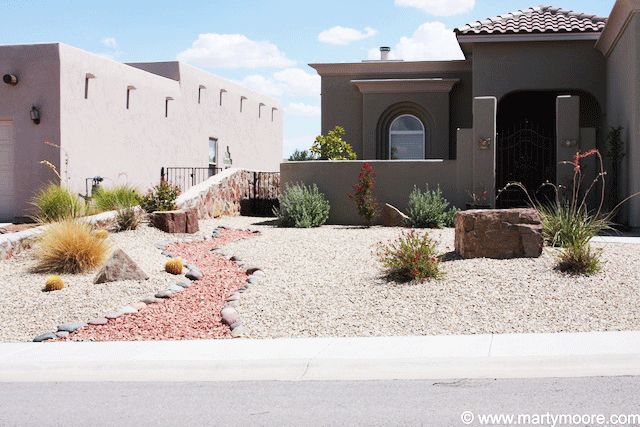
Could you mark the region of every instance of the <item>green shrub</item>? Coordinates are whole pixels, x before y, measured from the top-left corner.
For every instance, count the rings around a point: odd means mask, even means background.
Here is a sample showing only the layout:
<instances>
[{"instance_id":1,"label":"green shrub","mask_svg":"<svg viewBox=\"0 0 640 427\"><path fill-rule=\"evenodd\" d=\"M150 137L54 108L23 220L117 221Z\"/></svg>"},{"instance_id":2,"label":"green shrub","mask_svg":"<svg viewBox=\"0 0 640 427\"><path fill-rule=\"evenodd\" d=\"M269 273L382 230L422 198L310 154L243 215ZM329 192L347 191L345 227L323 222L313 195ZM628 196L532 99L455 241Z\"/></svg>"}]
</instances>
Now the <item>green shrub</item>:
<instances>
[{"instance_id":1,"label":"green shrub","mask_svg":"<svg viewBox=\"0 0 640 427\"><path fill-rule=\"evenodd\" d=\"M32 200L32 204L36 207L36 214L34 218L37 222L44 223L54 222L78 217L84 215L84 205L79 197L60 185L51 183L39 191Z\"/></svg>"},{"instance_id":2,"label":"green shrub","mask_svg":"<svg viewBox=\"0 0 640 427\"><path fill-rule=\"evenodd\" d=\"M290 161L306 161L317 160L316 156L306 150L298 150L296 149L290 156L288 159Z\"/></svg>"},{"instance_id":3,"label":"green shrub","mask_svg":"<svg viewBox=\"0 0 640 427\"><path fill-rule=\"evenodd\" d=\"M337 126L325 136L321 135L317 136L313 145L310 151L315 155L319 156L319 160L355 160L357 157L350 144L342 139L345 133L344 127Z\"/></svg>"},{"instance_id":4,"label":"green shrub","mask_svg":"<svg viewBox=\"0 0 640 427\"><path fill-rule=\"evenodd\" d=\"M387 245L381 245L378 256L388 279L402 282L414 280L420 282L430 279L436 279L442 276L440 269L440 258L437 256L435 243L430 239L427 233L417 233L413 230L402 234L398 240Z\"/></svg>"},{"instance_id":5,"label":"green shrub","mask_svg":"<svg viewBox=\"0 0 640 427\"><path fill-rule=\"evenodd\" d=\"M161 183L155 186L140 198L140 205L145 212L149 213L159 211L169 211L177 209L175 201L180 194L180 190L179 187L171 185L165 181L161 181Z\"/></svg>"},{"instance_id":6,"label":"green shrub","mask_svg":"<svg viewBox=\"0 0 640 427\"><path fill-rule=\"evenodd\" d=\"M415 186L409 197L407 212L409 218L408 225L415 228L434 228L453 227L455 215L459 211L454 207L450 207L449 203L443 196L439 186L435 191L431 190L428 187L424 192Z\"/></svg>"},{"instance_id":7,"label":"green shrub","mask_svg":"<svg viewBox=\"0 0 640 427\"><path fill-rule=\"evenodd\" d=\"M599 258L600 256L600 251L592 249L588 243L585 244L577 243L565 247L559 252L556 268L560 271L571 274L580 275L593 275L600 271L601 265Z\"/></svg>"},{"instance_id":8,"label":"green shrub","mask_svg":"<svg viewBox=\"0 0 640 427\"><path fill-rule=\"evenodd\" d=\"M280 199L279 208L274 209L274 215L278 217L278 222L281 227L287 227L304 228L317 227L325 223L329 215L330 205L324 194L320 192L315 184L308 187L301 183L286 186Z\"/></svg>"},{"instance_id":9,"label":"green shrub","mask_svg":"<svg viewBox=\"0 0 640 427\"><path fill-rule=\"evenodd\" d=\"M379 211L378 204L375 198L374 192L375 184L375 173L374 169L369 163L365 162L362 167L358 177L358 182L353 186L354 194L350 194L349 197L354 200L359 214L363 219L366 226L370 226L375 218L377 217Z\"/></svg>"},{"instance_id":10,"label":"green shrub","mask_svg":"<svg viewBox=\"0 0 640 427\"><path fill-rule=\"evenodd\" d=\"M98 189L92 196L93 202L96 208L100 211L109 211L132 207L139 204L139 196L137 192L134 188L124 185L120 185L109 189L103 188Z\"/></svg>"},{"instance_id":11,"label":"green shrub","mask_svg":"<svg viewBox=\"0 0 640 427\"><path fill-rule=\"evenodd\" d=\"M119 231L131 230L135 230L138 226L140 221L139 216L134 207L129 207L122 209L118 210L116 218L117 226Z\"/></svg>"}]
</instances>

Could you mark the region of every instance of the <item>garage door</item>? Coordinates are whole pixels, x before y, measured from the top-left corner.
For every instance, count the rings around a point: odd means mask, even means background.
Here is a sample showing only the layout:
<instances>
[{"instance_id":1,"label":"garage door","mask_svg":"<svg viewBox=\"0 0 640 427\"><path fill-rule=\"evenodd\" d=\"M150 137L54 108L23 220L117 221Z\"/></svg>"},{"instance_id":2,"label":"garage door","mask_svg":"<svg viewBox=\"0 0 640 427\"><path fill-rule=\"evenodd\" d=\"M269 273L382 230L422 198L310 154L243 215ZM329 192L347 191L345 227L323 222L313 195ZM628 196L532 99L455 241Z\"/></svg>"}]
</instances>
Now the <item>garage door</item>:
<instances>
[{"instance_id":1,"label":"garage door","mask_svg":"<svg viewBox=\"0 0 640 427\"><path fill-rule=\"evenodd\" d=\"M14 166L14 151L15 141L14 130L12 121L0 121L0 221L9 221L13 220L16 214L15 209Z\"/></svg>"}]
</instances>

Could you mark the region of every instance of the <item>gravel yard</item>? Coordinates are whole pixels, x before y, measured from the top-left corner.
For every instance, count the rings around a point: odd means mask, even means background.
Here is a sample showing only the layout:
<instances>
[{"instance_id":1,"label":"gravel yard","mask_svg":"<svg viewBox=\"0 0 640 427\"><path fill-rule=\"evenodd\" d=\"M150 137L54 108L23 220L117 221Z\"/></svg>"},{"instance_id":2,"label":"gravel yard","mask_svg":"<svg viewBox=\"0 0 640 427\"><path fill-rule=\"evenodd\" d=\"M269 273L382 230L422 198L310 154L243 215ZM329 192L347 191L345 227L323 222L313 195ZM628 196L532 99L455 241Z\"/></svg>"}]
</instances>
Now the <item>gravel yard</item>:
<instances>
[{"instance_id":1,"label":"gravel yard","mask_svg":"<svg viewBox=\"0 0 640 427\"><path fill-rule=\"evenodd\" d=\"M623 330L640 330L640 311L637 307L640 300L640 245L598 243L593 245L603 250L604 269L594 277L570 277L554 271L553 249L546 248L540 259L489 260L485 259L446 261L443 266L446 275L442 280L420 284L388 284L382 279L375 253L376 243L395 239L402 229L374 227L369 229L337 226L326 226L311 230L279 229L265 223L264 219L238 217L225 219L221 222L230 227L259 229L262 234L250 240L235 242L224 247L227 255L237 255L248 264L262 267L267 275L265 281L242 295L239 310L250 335L255 338L280 337L414 335ZM431 231L441 253L453 251L454 238L453 229Z\"/></svg>"},{"instance_id":2,"label":"gravel yard","mask_svg":"<svg viewBox=\"0 0 640 427\"><path fill-rule=\"evenodd\" d=\"M152 296L157 292L176 282L176 277L165 273L163 268L166 259L155 246L159 241L185 239L186 235L170 236L143 223L137 230L110 234L109 242L113 248L121 248L151 277L145 281L127 281L99 284L92 284L96 272L74 275L61 275L67 285L62 291L48 292L41 291L47 275L30 273L30 269L34 266L33 251L26 251L9 260L0 261L0 333L0 341L30 341L37 335L55 329L57 325L68 322L79 321L86 322L109 311L113 311L146 297ZM197 236L209 235L213 227L213 220L210 228L204 227Z\"/></svg>"}]
</instances>

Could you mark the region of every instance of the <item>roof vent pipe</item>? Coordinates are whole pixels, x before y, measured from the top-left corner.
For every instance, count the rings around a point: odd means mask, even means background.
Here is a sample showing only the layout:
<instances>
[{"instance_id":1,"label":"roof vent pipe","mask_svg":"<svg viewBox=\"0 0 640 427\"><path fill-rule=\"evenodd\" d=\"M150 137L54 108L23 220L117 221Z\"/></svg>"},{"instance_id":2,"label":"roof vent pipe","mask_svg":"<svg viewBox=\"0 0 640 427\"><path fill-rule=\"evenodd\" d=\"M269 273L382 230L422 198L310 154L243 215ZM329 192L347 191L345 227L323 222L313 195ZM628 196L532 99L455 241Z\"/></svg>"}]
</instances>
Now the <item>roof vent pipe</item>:
<instances>
[{"instance_id":1,"label":"roof vent pipe","mask_svg":"<svg viewBox=\"0 0 640 427\"><path fill-rule=\"evenodd\" d=\"M380 60L383 61L388 61L389 59L389 54L391 50L391 48L387 46L384 46L380 47Z\"/></svg>"}]
</instances>

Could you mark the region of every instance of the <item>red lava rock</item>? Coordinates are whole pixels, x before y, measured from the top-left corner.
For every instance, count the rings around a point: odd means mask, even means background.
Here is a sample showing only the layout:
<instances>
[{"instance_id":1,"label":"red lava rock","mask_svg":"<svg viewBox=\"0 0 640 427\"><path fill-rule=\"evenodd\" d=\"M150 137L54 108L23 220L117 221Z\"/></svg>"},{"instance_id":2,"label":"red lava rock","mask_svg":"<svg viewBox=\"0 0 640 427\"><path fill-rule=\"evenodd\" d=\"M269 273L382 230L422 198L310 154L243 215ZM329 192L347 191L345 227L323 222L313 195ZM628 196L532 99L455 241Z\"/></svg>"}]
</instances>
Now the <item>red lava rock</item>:
<instances>
[{"instance_id":1,"label":"red lava rock","mask_svg":"<svg viewBox=\"0 0 640 427\"><path fill-rule=\"evenodd\" d=\"M174 295L163 303L150 305L142 311L110 320L107 325L85 327L70 335L70 339L78 341L97 341L172 340L231 338L230 328L222 323L220 312L227 297L245 285L246 277L245 271L233 262L210 250L236 240L253 236L249 231L221 229L219 237L209 240L171 244L166 250L198 266L205 276L183 291Z\"/></svg>"}]
</instances>

